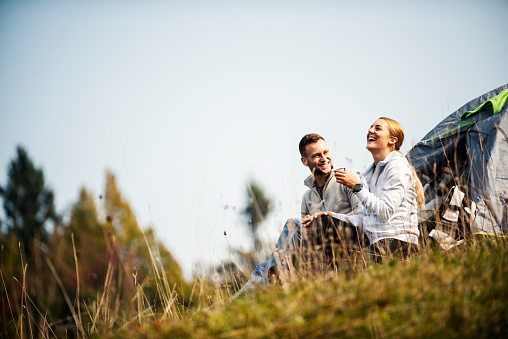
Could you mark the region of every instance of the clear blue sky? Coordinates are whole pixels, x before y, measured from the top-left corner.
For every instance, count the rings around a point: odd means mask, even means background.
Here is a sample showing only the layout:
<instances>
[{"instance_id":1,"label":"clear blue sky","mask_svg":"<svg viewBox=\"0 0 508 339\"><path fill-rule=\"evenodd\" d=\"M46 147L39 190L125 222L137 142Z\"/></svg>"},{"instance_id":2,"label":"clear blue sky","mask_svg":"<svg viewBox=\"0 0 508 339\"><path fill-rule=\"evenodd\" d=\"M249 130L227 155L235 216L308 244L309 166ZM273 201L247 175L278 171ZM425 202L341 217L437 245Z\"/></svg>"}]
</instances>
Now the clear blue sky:
<instances>
[{"instance_id":1,"label":"clear blue sky","mask_svg":"<svg viewBox=\"0 0 508 339\"><path fill-rule=\"evenodd\" d=\"M337 165L363 169L372 161L364 146L367 127L380 115L400 120L406 130L405 152L443 118L473 98L508 82L508 24L508 1L72 1L0 1L0 183L5 185L8 164L18 144L23 145L37 165L43 168L49 186L55 191L58 211L67 215L83 184L98 196L103 192L106 168L116 173L119 186L143 225L154 224L157 234L178 259L188 277L199 261L216 262L229 253L224 230L231 246L250 246L239 211L245 207L245 185L250 177L258 180L276 204L273 215L264 225L265 240L274 242L286 218L299 215L299 203L308 171L301 163L296 144L305 133L316 132L325 136Z\"/></svg>"}]
</instances>

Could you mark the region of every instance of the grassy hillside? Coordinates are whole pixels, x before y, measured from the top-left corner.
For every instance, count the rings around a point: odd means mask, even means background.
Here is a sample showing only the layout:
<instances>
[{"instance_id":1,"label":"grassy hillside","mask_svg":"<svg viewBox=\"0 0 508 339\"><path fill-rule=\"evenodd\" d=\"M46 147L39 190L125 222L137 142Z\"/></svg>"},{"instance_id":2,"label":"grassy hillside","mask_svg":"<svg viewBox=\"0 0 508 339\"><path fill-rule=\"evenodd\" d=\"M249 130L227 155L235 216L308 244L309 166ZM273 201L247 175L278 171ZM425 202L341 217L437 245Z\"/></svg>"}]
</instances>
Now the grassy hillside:
<instances>
[{"instance_id":1,"label":"grassy hillside","mask_svg":"<svg viewBox=\"0 0 508 339\"><path fill-rule=\"evenodd\" d=\"M369 337L376 338L397 337L482 338L505 337L508 333L508 243L506 239L479 238L471 240L460 248L443 252L436 248L423 248L419 257L403 262L395 260L382 264L373 264L361 269L337 271L307 279L300 279L281 286L275 285L256 291L253 295L229 301L224 290L209 291L208 298L203 298L198 308L184 313L180 319L145 322L112 331L104 331L99 335L106 338L127 335L140 338L175 337L253 337L343 337L348 338Z\"/></svg>"},{"instance_id":2,"label":"grassy hillside","mask_svg":"<svg viewBox=\"0 0 508 339\"><path fill-rule=\"evenodd\" d=\"M270 285L234 300L229 299L235 288L230 286L234 278L230 276L227 281L211 281L202 277L196 278L191 292L181 296L174 285L169 284L164 268L158 259L153 259L153 275L138 283L132 294L122 293L123 282L130 277L120 268L128 265L124 262L116 269L110 265L104 287L97 289L95 297L85 296L79 291L65 290L59 275L55 272L51 261L47 259L56 281L67 301L68 309L66 318L54 320L50 319L51 303L43 298L32 299L29 292L41 281L25 273L31 268L25 264L22 279L10 276L4 269L0 270L2 311L0 315L0 338L52 337L149 338L182 337L253 338L276 337L286 338L309 337L382 338L402 337L409 338L491 338L506 337L508 330L508 239L480 236L463 243L457 248L443 252L436 246L423 247L419 256L404 261L394 260L380 264L341 265L338 269L303 278L300 273L281 285ZM229 283L230 289L224 287Z\"/></svg>"}]
</instances>

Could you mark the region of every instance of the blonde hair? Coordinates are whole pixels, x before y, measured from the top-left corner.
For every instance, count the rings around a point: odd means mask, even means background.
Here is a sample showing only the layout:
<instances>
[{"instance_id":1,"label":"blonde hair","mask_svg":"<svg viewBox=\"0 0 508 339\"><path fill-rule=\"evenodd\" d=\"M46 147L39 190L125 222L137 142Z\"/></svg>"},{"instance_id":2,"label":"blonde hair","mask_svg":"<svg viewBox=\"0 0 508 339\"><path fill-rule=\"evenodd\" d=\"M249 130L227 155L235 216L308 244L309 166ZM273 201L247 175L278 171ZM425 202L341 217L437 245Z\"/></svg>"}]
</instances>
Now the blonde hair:
<instances>
[{"instance_id":1,"label":"blonde hair","mask_svg":"<svg viewBox=\"0 0 508 339\"><path fill-rule=\"evenodd\" d=\"M401 148L404 138L404 132L403 128L401 124L395 120L389 118L383 117L378 118L382 120L383 120L387 123L389 132L391 137L393 137L397 138L397 139L396 143L392 146L392 151L399 151L401 154L400 150L400 146Z\"/></svg>"},{"instance_id":2,"label":"blonde hair","mask_svg":"<svg viewBox=\"0 0 508 339\"><path fill-rule=\"evenodd\" d=\"M378 118L383 120L387 123L389 132L391 137L397 138L396 143L392 147L392 151L396 151L403 154L400 150L404 139L404 131L401 124L395 120L385 117ZM415 180L415 189L417 197L416 197L418 208L424 206L425 202L424 193L422 185L420 180L413 166L410 164L411 171Z\"/></svg>"}]
</instances>

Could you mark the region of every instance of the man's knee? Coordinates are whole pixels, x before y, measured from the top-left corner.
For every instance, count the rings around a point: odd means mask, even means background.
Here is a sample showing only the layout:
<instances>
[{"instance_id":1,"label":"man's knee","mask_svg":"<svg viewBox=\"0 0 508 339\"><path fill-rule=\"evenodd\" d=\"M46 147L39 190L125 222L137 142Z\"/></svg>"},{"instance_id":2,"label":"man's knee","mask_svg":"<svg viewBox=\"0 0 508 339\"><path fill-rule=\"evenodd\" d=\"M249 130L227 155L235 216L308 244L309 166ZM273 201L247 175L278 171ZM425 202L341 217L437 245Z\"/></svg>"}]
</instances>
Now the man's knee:
<instances>
[{"instance_id":1,"label":"man's knee","mask_svg":"<svg viewBox=\"0 0 508 339\"><path fill-rule=\"evenodd\" d=\"M286 221L285 226L290 227L301 227L301 219L295 218L291 218Z\"/></svg>"},{"instance_id":2,"label":"man's knee","mask_svg":"<svg viewBox=\"0 0 508 339\"><path fill-rule=\"evenodd\" d=\"M285 235L292 234L299 232L301 228L301 223L300 219L295 218L291 218L287 220L284 226L283 233L287 234Z\"/></svg>"}]
</instances>

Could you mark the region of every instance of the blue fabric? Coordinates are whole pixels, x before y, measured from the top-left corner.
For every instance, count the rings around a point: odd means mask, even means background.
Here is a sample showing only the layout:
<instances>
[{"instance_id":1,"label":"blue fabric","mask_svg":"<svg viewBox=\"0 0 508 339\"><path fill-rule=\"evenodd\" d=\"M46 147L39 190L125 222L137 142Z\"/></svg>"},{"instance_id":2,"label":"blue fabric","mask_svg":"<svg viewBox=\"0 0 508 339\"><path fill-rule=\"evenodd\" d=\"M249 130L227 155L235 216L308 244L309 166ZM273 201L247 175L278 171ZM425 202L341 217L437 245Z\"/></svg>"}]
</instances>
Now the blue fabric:
<instances>
[{"instance_id":1,"label":"blue fabric","mask_svg":"<svg viewBox=\"0 0 508 339\"><path fill-rule=\"evenodd\" d=\"M260 263L252 273L250 278L247 284L257 285L269 283L268 273L271 267L278 267L280 274L288 274L292 266L292 260L294 255L299 253L302 248L303 241L303 230L300 219L288 219L284 226L280 236L270 257L267 261Z\"/></svg>"}]
</instances>

